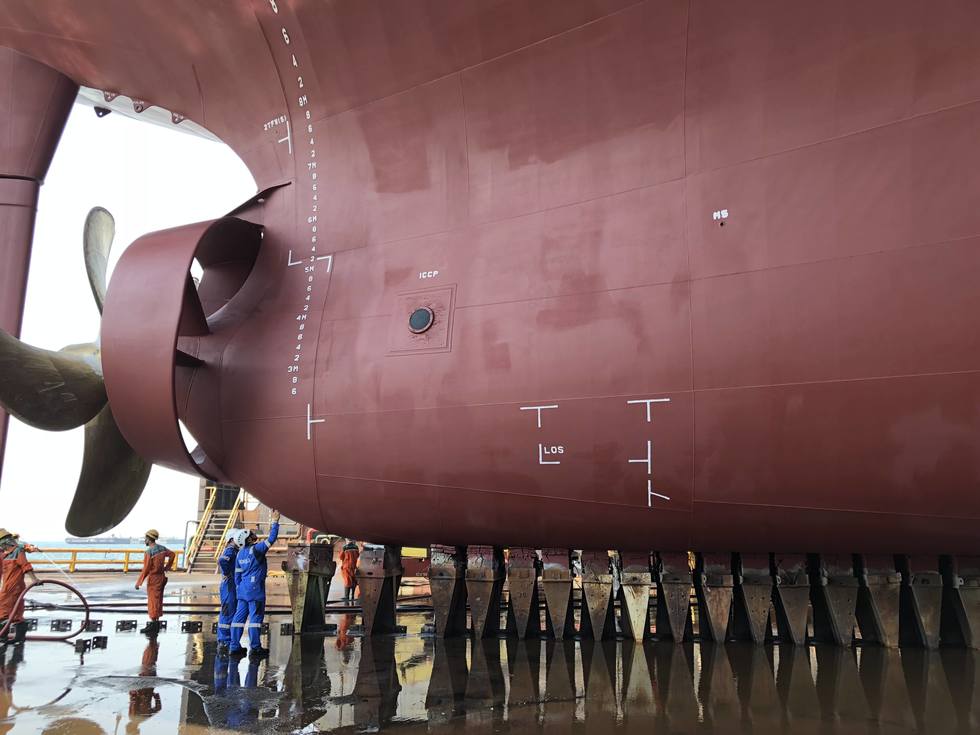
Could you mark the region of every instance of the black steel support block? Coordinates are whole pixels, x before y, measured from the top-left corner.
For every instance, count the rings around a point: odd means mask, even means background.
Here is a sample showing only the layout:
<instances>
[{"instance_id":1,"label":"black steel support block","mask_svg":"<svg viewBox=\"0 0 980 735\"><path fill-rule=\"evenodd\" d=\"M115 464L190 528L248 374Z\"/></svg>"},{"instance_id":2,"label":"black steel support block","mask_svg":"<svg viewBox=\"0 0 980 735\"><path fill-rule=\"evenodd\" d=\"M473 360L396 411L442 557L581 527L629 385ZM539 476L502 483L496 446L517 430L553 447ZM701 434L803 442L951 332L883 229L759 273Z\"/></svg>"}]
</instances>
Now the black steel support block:
<instances>
[{"instance_id":1,"label":"black steel support block","mask_svg":"<svg viewBox=\"0 0 980 735\"><path fill-rule=\"evenodd\" d=\"M202 621L196 620L185 620L181 622L181 632L190 634L199 633L202 631Z\"/></svg>"},{"instance_id":2,"label":"black steel support block","mask_svg":"<svg viewBox=\"0 0 980 735\"><path fill-rule=\"evenodd\" d=\"M136 620L117 620L115 626L116 632L125 632L132 631L136 630L138 623Z\"/></svg>"}]
</instances>

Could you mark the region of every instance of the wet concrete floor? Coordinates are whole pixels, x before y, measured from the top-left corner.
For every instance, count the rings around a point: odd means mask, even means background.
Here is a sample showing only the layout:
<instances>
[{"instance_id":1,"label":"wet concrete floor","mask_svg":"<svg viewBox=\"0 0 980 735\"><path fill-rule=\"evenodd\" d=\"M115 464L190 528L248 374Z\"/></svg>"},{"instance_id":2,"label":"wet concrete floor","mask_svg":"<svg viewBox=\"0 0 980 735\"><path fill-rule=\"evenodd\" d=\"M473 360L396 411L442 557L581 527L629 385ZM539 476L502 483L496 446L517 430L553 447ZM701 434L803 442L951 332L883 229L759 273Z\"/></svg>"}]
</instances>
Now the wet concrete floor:
<instances>
[{"instance_id":1,"label":"wet concrete floor","mask_svg":"<svg viewBox=\"0 0 980 735\"><path fill-rule=\"evenodd\" d=\"M338 636L284 636L279 626L291 618L284 614L270 615L269 659L261 662L219 660L215 655L214 616L190 612L168 615L168 630L152 642L135 632L115 632L116 620L146 620L123 606L141 602L130 577L96 578L81 585L93 603L115 612L93 612L92 619L101 620L108 648L80 654L69 644L33 641L7 650L0 659L0 733L13 733L400 732L761 733L963 733L980 731L980 653L960 649L892 651L870 647L854 648L689 644L498 639L440 641L420 634L430 616L420 613L399 615L407 634L363 640L350 634L355 616L334 615ZM167 603L185 610L213 601L213 580L179 576L169 585ZM75 611L33 610L41 633L49 632L51 618L81 619ZM284 586L277 582L269 601L275 612L285 612ZM67 602L63 593L37 593L38 602ZM201 633L180 632L182 621L202 621Z\"/></svg>"}]
</instances>

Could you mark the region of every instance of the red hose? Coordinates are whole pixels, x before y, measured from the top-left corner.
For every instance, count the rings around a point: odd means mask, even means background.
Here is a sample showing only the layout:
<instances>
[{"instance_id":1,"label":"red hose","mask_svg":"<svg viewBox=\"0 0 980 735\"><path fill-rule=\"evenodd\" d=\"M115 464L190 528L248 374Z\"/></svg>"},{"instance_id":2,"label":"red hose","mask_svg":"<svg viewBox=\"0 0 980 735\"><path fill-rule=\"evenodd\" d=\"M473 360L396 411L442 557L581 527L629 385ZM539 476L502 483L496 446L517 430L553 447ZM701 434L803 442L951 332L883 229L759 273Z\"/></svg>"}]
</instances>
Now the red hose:
<instances>
[{"instance_id":1,"label":"red hose","mask_svg":"<svg viewBox=\"0 0 980 735\"><path fill-rule=\"evenodd\" d=\"M27 586L13 605L12 610L16 610L29 592L34 588L47 584L51 584L62 587L70 591L80 599L84 608L85 617L78 630L56 635L28 635L25 640L36 641L67 641L85 631L90 617L89 606L86 599L74 586L62 581L51 579L46 579ZM0 630L0 638L6 636L11 626L9 618L6 623Z\"/></svg>"}]
</instances>

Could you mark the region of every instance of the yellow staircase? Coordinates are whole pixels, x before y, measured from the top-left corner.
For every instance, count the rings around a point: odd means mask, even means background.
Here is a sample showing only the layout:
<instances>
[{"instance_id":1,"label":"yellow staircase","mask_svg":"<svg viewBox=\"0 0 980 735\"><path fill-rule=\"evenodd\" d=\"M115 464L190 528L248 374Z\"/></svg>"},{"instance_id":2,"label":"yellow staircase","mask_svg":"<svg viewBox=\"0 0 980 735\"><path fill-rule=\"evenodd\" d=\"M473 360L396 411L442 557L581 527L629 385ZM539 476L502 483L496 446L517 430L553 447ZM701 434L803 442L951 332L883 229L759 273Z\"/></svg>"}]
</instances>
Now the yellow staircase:
<instances>
[{"instance_id":1,"label":"yellow staircase","mask_svg":"<svg viewBox=\"0 0 980 735\"><path fill-rule=\"evenodd\" d=\"M190 572L214 572L218 557L224 547L228 532L235 527L244 501L244 491L240 491L231 509L213 509L216 492L212 491L208 502L188 551L188 562L186 569Z\"/></svg>"}]
</instances>

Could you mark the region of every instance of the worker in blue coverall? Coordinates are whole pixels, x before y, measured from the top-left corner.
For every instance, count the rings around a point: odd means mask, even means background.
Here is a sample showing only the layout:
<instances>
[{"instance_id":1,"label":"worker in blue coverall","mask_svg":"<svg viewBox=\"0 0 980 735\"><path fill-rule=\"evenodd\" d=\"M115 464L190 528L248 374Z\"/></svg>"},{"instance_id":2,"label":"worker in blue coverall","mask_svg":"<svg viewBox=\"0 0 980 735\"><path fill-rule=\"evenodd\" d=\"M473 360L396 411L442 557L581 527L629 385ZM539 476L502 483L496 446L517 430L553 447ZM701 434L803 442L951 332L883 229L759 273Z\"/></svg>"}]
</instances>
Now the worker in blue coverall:
<instances>
[{"instance_id":1,"label":"worker in blue coverall","mask_svg":"<svg viewBox=\"0 0 980 735\"><path fill-rule=\"evenodd\" d=\"M244 544L249 532L244 529L236 529L229 532L225 547L218 560L218 565L221 576L219 591L220 595L220 609L217 626L218 656L226 656L229 651L229 646L231 639L231 623L237 608L236 579L236 567L237 553Z\"/></svg>"},{"instance_id":2,"label":"worker in blue coverall","mask_svg":"<svg viewBox=\"0 0 980 735\"><path fill-rule=\"evenodd\" d=\"M278 511L273 511L271 518L272 522L268 539L258 543L254 531L249 532L244 545L238 552L236 560L236 579L237 607L232 623L230 649L230 656L240 659L246 654L240 641L246 627L249 634L249 657L258 658L268 655L268 649L262 648L260 639L265 607L265 585L267 573L267 563L266 554L278 537L280 515Z\"/></svg>"}]
</instances>

